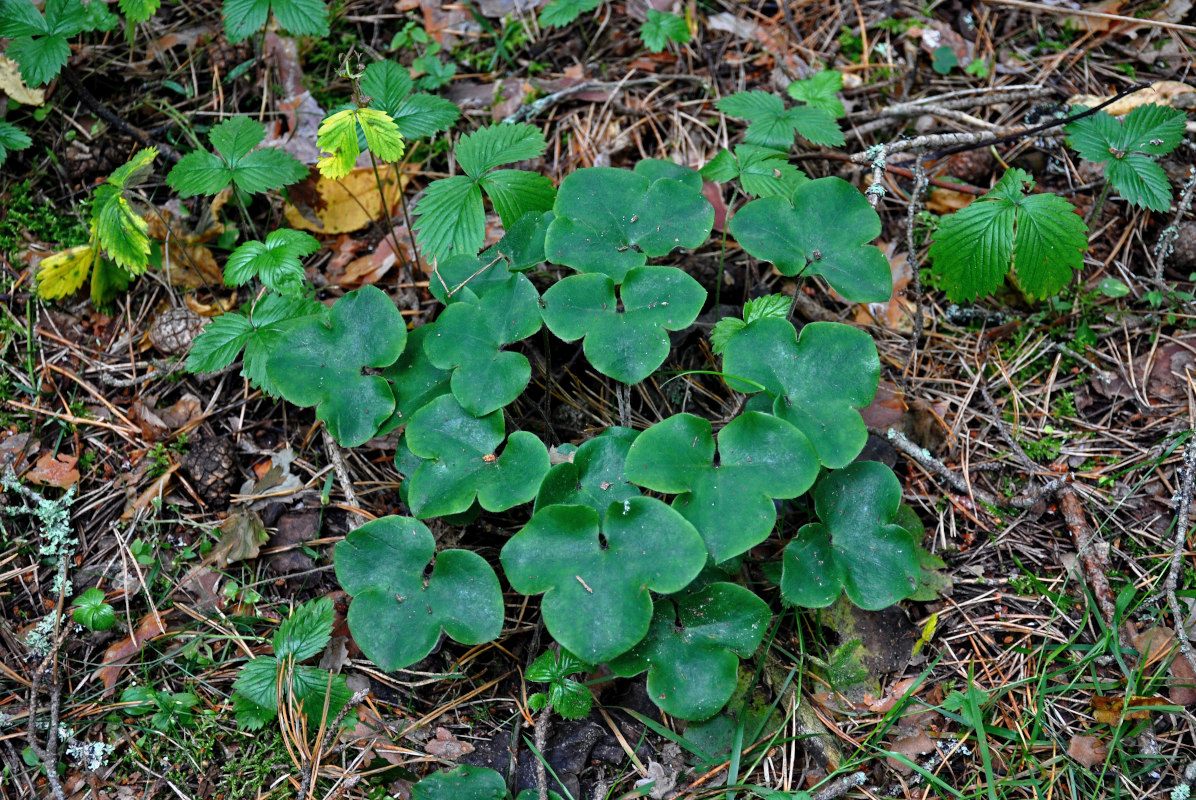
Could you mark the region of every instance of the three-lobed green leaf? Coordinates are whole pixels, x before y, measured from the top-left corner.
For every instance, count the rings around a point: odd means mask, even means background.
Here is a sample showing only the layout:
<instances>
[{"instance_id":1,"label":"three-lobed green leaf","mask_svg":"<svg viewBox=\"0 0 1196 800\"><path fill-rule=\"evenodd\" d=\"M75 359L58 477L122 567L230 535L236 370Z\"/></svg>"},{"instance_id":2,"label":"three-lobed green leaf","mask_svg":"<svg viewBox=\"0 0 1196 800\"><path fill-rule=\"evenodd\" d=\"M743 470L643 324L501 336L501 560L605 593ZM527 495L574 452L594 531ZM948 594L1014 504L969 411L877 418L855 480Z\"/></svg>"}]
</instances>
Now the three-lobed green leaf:
<instances>
[{"instance_id":1,"label":"three-lobed green leaf","mask_svg":"<svg viewBox=\"0 0 1196 800\"><path fill-rule=\"evenodd\" d=\"M479 554L463 550L446 550L436 553L434 537L423 523L409 517L387 516L367 523L349 534L335 549L334 563L338 582L353 598L348 615L350 630L363 653L387 672L406 667L426 657L438 641L442 630L455 641L471 645L493 640L500 634L503 622L503 594L493 570Z\"/></svg>"},{"instance_id":2,"label":"three-lobed green leaf","mask_svg":"<svg viewBox=\"0 0 1196 800\"><path fill-rule=\"evenodd\" d=\"M1171 189L1167 175L1154 159L1175 149L1184 136L1187 117L1182 110L1154 104L1137 106L1120 120L1102 111L1070 123L1064 127L1068 142L1085 160L1104 165L1109 183L1132 205L1166 213L1171 206Z\"/></svg>"},{"instance_id":3,"label":"three-lobed green leaf","mask_svg":"<svg viewBox=\"0 0 1196 800\"><path fill-rule=\"evenodd\" d=\"M651 592L670 593L682 590L697 576L706 560L706 551L698 531L672 508L653 498L631 497L618 504L611 504L601 518L593 508L583 505L551 505L537 510L528 523L502 548L501 562L513 589L525 595L543 594L542 611L547 629L561 645L588 663L602 663L629 650L647 634L652 615Z\"/></svg>"},{"instance_id":4,"label":"three-lobed green leaf","mask_svg":"<svg viewBox=\"0 0 1196 800\"><path fill-rule=\"evenodd\" d=\"M880 610L910 596L917 590L921 572L914 539L909 532L898 524L901 495L900 482L888 467L878 462L861 461L831 473L820 481L813 491L815 506L820 522L804 525L785 549L782 561L781 593L788 602L805 607L826 607L844 591L853 603L867 610Z\"/></svg>"},{"instance_id":5,"label":"three-lobed green leaf","mask_svg":"<svg viewBox=\"0 0 1196 800\"><path fill-rule=\"evenodd\" d=\"M678 45L688 43L690 39L690 31L686 20L674 14L663 12L653 8L648 8L645 20L640 29L640 36L645 46L650 52L658 53L664 50L670 42Z\"/></svg>"},{"instance_id":6,"label":"three-lobed green leaf","mask_svg":"<svg viewBox=\"0 0 1196 800\"><path fill-rule=\"evenodd\" d=\"M792 145L795 132L815 145L839 147L845 143L844 137L831 113L819 106L806 104L786 109L781 98L768 92L756 90L732 94L722 98L715 104L718 109L729 116L750 120L744 139L745 143L787 151Z\"/></svg>"},{"instance_id":7,"label":"three-lobed green leaf","mask_svg":"<svg viewBox=\"0 0 1196 800\"><path fill-rule=\"evenodd\" d=\"M263 29L272 10L280 26L291 34L309 36L326 37L329 32L329 18L327 6L320 0L223 0L223 11L225 34L230 44L235 44Z\"/></svg>"},{"instance_id":8,"label":"three-lobed green leaf","mask_svg":"<svg viewBox=\"0 0 1196 800\"><path fill-rule=\"evenodd\" d=\"M256 149L265 137L265 126L247 116L236 116L222 122L211 130L209 139L216 152L197 150L183 156L167 176L167 183L183 197L198 195L215 195L231 184L247 194L276 190L299 181L307 176L308 168L292 155L281 148L267 147Z\"/></svg>"},{"instance_id":9,"label":"three-lobed green leaf","mask_svg":"<svg viewBox=\"0 0 1196 800\"><path fill-rule=\"evenodd\" d=\"M305 274L300 259L319 249L319 242L311 234L293 229L278 229L268 234L263 242L249 241L237 247L226 263L224 273L225 283L230 286L241 286L257 278L269 289L284 295L296 295L302 291Z\"/></svg>"}]
</instances>

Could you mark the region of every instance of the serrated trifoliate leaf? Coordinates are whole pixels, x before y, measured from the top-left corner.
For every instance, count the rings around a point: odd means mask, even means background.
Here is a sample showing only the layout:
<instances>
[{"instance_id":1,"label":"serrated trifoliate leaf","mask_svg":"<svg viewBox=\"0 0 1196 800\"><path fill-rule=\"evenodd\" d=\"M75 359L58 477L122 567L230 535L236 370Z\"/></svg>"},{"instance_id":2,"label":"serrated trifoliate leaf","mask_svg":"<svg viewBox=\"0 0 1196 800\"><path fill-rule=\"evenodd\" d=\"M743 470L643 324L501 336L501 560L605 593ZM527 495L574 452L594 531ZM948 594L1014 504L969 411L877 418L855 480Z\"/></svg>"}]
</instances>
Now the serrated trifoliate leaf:
<instances>
[{"instance_id":1,"label":"serrated trifoliate leaf","mask_svg":"<svg viewBox=\"0 0 1196 800\"><path fill-rule=\"evenodd\" d=\"M496 247L496 251L508 261L508 270L515 271L527 270L545 261L545 252L544 245L547 230L555 216L553 211L524 213L513 225L506 228L504 235Z\"/></svg>"},{"instance_id":2,"label":"serrated trifoliate leaf","mask_svg":"<svg viewBox=\"0 0 1196 800\"><path fill-rule=\"evenodd\" d=\"M210 321L192 341L186 367L191 373L209 373L223 369L234 362L255 330L247 317L237 313L226 313Z\"/></svg>"},{"instance_id":3,"label":"serrated trifoliate leaf","mask_svg":"<svg viewBox=\"0 0 1196 800\"><path fill-rule=\"evenodd\" d=\"M420 250L428 260L444 261L451 256L473 256L482 246L485 236L485 213L481 190L474 179L465 174L434 181L428 185L414 209L416 220L414 225Z\"/></svg>"},{"instance_id":4,"label":"serrated trifoliate leaf","mask_svg":"<svg viewBox=\"0 0 1196 800\"><path fill-rule=\"evenodd\" d=\"M384 433L407 422L416 412L433 399L450 391L449 385L451 371L438 368L429 360L424 350L424 341L436 331L436 323L427 323L411 331L404 351L396 362L382 371L381 375L390 382L395 398L395 412L391 419L384 423L380 432Z\"/></svg>"},{"instance_id":5,"label":"serrated trifoliate leaf","mask_svg":"<svg viewBox=\"0 0 1196 800\"><path fill-rule=\"evenodd\" d=\"M820 481L813 491L816 511L821 522L804 525L784 551L781 584L782 595L788 602L805 607L824 607L831 604L844 590L852 602L866 610L885 609L917 591L920 567L913 536L897 523L901 498L901 484L888 467L878 462L861 461L829 474Z\"/></svg>"},{"instance_id":6,"label":"serrated trifoliate leaf","mask_svg":"<svg viewBox=\"0 0 1196 800\"><path fill-rule=\"evenodd\" d=\"M1166 211L1170 208L1171 188L1166 174L1152 158L1171 152L1181 141L1185 130L1186 114L1178 109L1152 104L1137 107L1120 120L1102 112L1069 123L1064 129L1068 136L1067 142L1086 160L1106 165L1106 178L1128 203L1158 211Z\"/></svg>"},{"instance_id":7,"label":"serrated trifoliate leaf","mask_svg":"<svg viewBox=\"0 0 1196 800\"><path fill-rule=\"evenodd\" d=\"M138 152L125 164L115 170L94 192L92 207L92 236L117 265L133 275L138 275L147 268L151 245L147 234L148 222L132 208L126 193L150 174L157 149L151 147Z\"/></svg>"},{"instance_id":8,"label":"serrated trifoliate leaf","mask_svg":"<svg viewBox=\"0 0 1196 800\"><path fill-rule=\"evenodd\" d=\"M588 505L550 505L535 512L528 524L502 548L501 562L513 589L525 595L544 594L541 606L546 628L561 645L588 663L601 663L624 653L640 641L647 632L652 614L651 592L670 593L682 590L698 575L706 560L706 551L698 532L672 508L653 498L633 497L609 506L602 518Z\"/></svg>"},{"instance_id":9,"label":"serrated trifoliate leaf","mask_svg":"<svg viewBox=\"0 0 1196 800\"><path fill-rule=\"evenodd\" d=\"M282 294L296 294L301 292L305 275L300 258L319 250L319 242L309 233L291 229L279 229L268 234L264 242L252 241L240 245L230 256L226 264L224 274L226 284L230 286L242 286L257 277L266 287Z\"/></svg>"},{"instance_id":10,"label":"serrated trifoliate leaf","mask_svg":"<svg viewBox=\"0 0 1196 800\"><path fill-rule=\"evenodd\" d=\"M562 650L559 654L552 651L547 651L533 661L527 668L526 677L528 681L549 683L548 691L544 696L547 705L564 719L580 719L587 716L592 706L593 696L586 686L567 677L573 673L590 668L567 650Z\"/></svg>"},{"instance_id":11,"label":"serrated trifoliate leaf","mask_svg":"<svg viewBox=\"0 0 1196 800\"><path fill-rule=\"evenodd\" d=\"M549 27L563 27L569 25L581 14L594 10L601 4L601 0L553 0L541 10L539 20L541 25Z\"/></svg>"},{"instance_id":12,"label":"serrated trifoliate leaf","mask_svg":"<svg viewBox=\"0 0 1196 800\"><path fill-rule=\"evenodd\" d=\"M867 440L867 430L858 410L871 404L879 384L880 365L875 343L865 332L844 324L819 322L804 325L799 338L791 323L784 319L769 317L754 321L730 337L723 354L723 368L728 385L737 391L756 392L761 385L774 398L773 413L797 427L810 441L823 465L832 468L844 467L859 454ZM755 385L745 383L729 376L751 380Z\"/></svg>"},{"instance_id":13,"label":"serrated trifoliate leaf","mask_svg":"<svg viewBox=\"0 0 1196 800\"><path fill-rule=\"evenodd\" d=\"M268 147L255 150L265 137L265 126L247 116L235 116L219 124L211 131L209 139L216 152L197 150L182 157L167 176L167 183L184 197L196 195L216 195L231 183L242 191L251 194L278 189L302 180L308 174L308 168L293 156L280 148Z\"/></svg>"},{"instance_id":14,"label":"serrated trifoliate leaf","mask_svg":"<svg viewBox=\"0 0 1196 800\"><path fill-rule=\"evenodd\" d=\"M477 500L487 511L501 511L533 499L549 466L547 450L538 437L526 431L515 432L507 439L500 456L497 452L505 437L505 424L502 411L496 411L482 417L471 416L450 393L435 398L416 413L406 427L405 440L412 453L425 460L409 479L409 506L416 517L427 518L464 512Z\"/></svg>"},{"instance_id":15,"label":"serrated trifoliate leaf","mask_svg":"<svg viewBox=\"0 0 1196 800\"><path fill-rule=\"evenodd\" d=\"M787 92L792 99L824 110L835 119L842 118L846 113L843 104L835 95L842 89L843 78L842 73L832 70L826 70L813 74L808 78L791 82L787 88Z\"/></svg>"},{"instance_id":16,"label":"serrated trifoliate leaf","mask_svg":"<svg viewBox=\"0 0 1196 800\"><path fill-rule=\"evenodd\" d=\"M278 699L280 692L285 704L293 701L308 719L308 725L318 728L322 719L332 720L354 694L348 689L343 675L334 675L327 670L309 666L295 666L281 661L273 656L260 656L246 663L234 684L234 691L262 710L245 709L254 717L272 719L278 708ZM323 717L327 703L327 718Z\"/></svg>"},{"instance_id":17,"label":"serrated trifoliate leaf","mask_svg":"<svg viewBox=\"0 0 1196 800\"><path fill-rule=\"evenodd\" d=\"M30 137L19 127L7 122L0 121L0 165L3 164L9 152L26 149L33 143Z\"/></svg>"},{"instance_id":18,"label":"serrated trifoliate leaf","mask_svg":"<svg viewBox=\"0 0 1196 800\"><path fill-rule=\"evenodd\" d=\"M154 15L160 6L161 0L119 0L119 8L129 22L134 23L138 23L146 21Z\"/></svg>"},{"instance_id":19,"label":"serrated trifoliate leaf","mask_svg":"<svg viewBox=\"0 0 1196 800\"><path fill-rule=\"evenodd\" d=\"M32 0L1 0L0 5L0 36L16 39L22 37L42 35L51 32L46 20Z\"/></svg>"},{"instance_id":20,"label":"serrated trifoliate leaf","mask_svg":"<svg viewBox=\"0 0 1196 800\"><path fill-rule=\"evenodd\" d=\"M90 23L87 11L80 0L50 0L46 3L44 16L30 0L3 0L0 4L0 36L12 39L7 48L6 55L17 63L22 80L30 86L39 86L54 78L66 63L70 54L68 38L94 26Z\"/></svg>"},{"instance_id":21,"label":"serrated trifoliate leaf","mask_svg":"<svg viewBox=\"0 0 1196 800\"><path fill-rule=\"evenodd\" d=\"M724 351L729 338L742 329L746 323L742 319L734 317L726 317L717 321L711 331L710 337L711 349L715 355L721 355Z\"/></svg>"},{"instance_id":22,"label":"serrated trifoliate leaf","mask_svg":"<svg viewBox=\"0 0 1196 800\"><path fill-rule=\"evenodd\" d=\"M639 267L629 270L619 290L622 312L616 296L615 280L602 273L574 275L557 282L545 292L541 300L543 321L555 335L567 342L582 338L585 356L599 372L627 384L638 383L660 367L670 352L669 331L682 330L694 322L705 300L706 292L692 277L678 269L670 267Z\"/></svg>"},{"instance_id":23,"label":"serrated trifoliate leaf","mask_svg":"<svg viewBox=\"0 0 1196 800\"><path fill-rule=\"evenodd\" d=\"M545 212L552 209L556 194L556 189L547 177L534 172L511 169L492 170L479 179L479 184L491 201L505 228L511 226L527 212Z\"/></svg>"},{"instance_id":24,"label":"serrated trifoliate leaf","mask_svg":"<svg viewBox=\"0 0 1196 800\"><path fill-rule=\"evenodd\" d=\"M492 640L501 633L503 618L502 592L493 570L479 554L463 550L446 550L436 553L434 537L424 524L410 517L388 516L367 523L352 532L336 547L334 559L337 581L353 598L347 618L354 640L366 655L386 672L406 667L428 656L443 631L454 640L470 646Z\"/></svg>"},{"instance_id":25,"label":"serrated trifoliate leaf","mask_svg":"<svg viewBox=\"0 0 1196 800\"><path fill-rule=\"evenodd\" d=\"M611 503L621 503L626 499L640 495L639 489L627 480L625 470L627 453L639 432L627 428L611 427L598 436L585 442L572 453L572 460L554 465L543 480L536 498L535 510L551 505L587 505L601 515Z\"/></svg>"},{"instance_id":26,"label":"serrated trifoliate leaf","mask_svg":"<svg viewBox=\"0 0 1196 800\"><path fill-rule=\"evenodd\" d=\"M367 149L382 162L393 162L401 159L404 149L403 138L393 118L384 111L374 108L349 108L330 115L322 121L317 136L317 146L331 154L318 160L317 167L324 178L337 179L345 177L354 167L360 154L358 131L362 133Z\"/></svg>"},{"instance_id":27,"label":"serrated trifoliate leaf","mask_svg":"<svg viewBox=\"0 0 1196 800\"><path fill-rule=\"evenodd\" d=\"M327 36L329 32L328 9L321 0L223 0L223 11L226 36L231 44L236 44L264 27L271 9L280 26L291 34L311 36Z\"/></svg>"},{"instance_id":28,"label":"serrated trifoliate leaf","mask_svg":"<svg viewBox=\"0 0 1196 800\"><path fill-rule=\"evenodd\" d=\"M767 604L748 589L732 583L717 582L696 590L657 600L651 625L646 638L627 653L611 661L610 668L617 675L628 677L647 671L647 689L649 697L665 713L684 720L706 720L724 707L735 691L738 680L739 659L751 657L763 639L771 614Z\"/></svg>"},{"instance_id":29,"label":"serrated trifoliate leaf","mask_svg":"<svg viewBox=\"0 0 1196 800\"><path fill-rule=\"evenodd\" d=\"M633 169L634 173L654 181L667 178L678 181L688 188L698 192L702 190L702 176L700 172L691 168L666 159L656 159L651 158L638 160Z\"/></svg>"},{"instance_id":30,"label":"serrated trifoliate leaf","mask_svg":"<svg viewBox=\"0 0 1196 800\"><path fill-rule=\"evenodd\" d=\"M480 178L487 172L501 165L537 157L547 149L547 142L542 131L533 125L523 123L490 125L460 138L454 153L458 162L466 174L476 179Z\"/></svg>"},{"instance_id":31,"label":"serrated trifoliate leaf","mask_svg":"<svg viewBox=\"0 0 1196 800\"><path fill-rule=\"evenodd\" d=\"M281 660L289 657L298 663L313 657L321 652L330 639L334 620L333 602L327 597L321 597L303 604L296 608L289 617L280 624L272 639L275 656Z\"/></svg>"},{"instance_id":32,"label":"serrated trifoliate leaf","mask_svg":"<svg viewBox=\"0 0 1196 800\"><path fill-rule=\"evenodd\" d=\"M683 44L690 42L690 33L688 25L684 19L676 15L650 8L640 30L640 36L646 48L653 53L658 53L664 50L668 43Z\"/></svg>"},{"instance_id":33,"label":"serrated trifoliate leaf","mask_svg":"<svg viewBox=\"0 0 1196 800\"><path fill-rule=\"evenodd\" d=\"M722 354L730 337L742 329L748 323L768 317L786 319L793 300L785 295L775 294L747 301L743 306L743 319L728 317L718 320L711 331L710 339L712 352L717 355Z\"/></svg>"},{"instance_id":34,"label":"serrated trifoliate leaf","mask_svg":"<svg viewBox=\"0 0 1196 800\"><path fill-rule=\"evenodd\" d=\"M1071 204L1062 198L1049 193L1026 195L1022 187L1023 182L1032 188L1035 184L1027 173L1014 169L1008 171L989 193L941 221L929 250L934 270L949 298L956 301L970 301L997 290L1011 267L1015 270L1017 281L1024 292L1033 297L1045 297L1062 289L1082 265L1082 251L1087 248L1087 227Z\"/></svg>"},{"instance_id":35,"label":"serrated trifoliate leaf","mask_svg":"<svg viewBox=\"0 0 1196 800\"><path fill-rule=\"evenodd\" d=\"M409 70L396 62L383 59L369 64L362 73L360 81L360 91L368 100L370 107L382 110L393 117L395 109L412 93L414 86Z\"/></svg>"},{"instance_id":36,"label":"serrated trifoliate leaf","mask_svg":"<svg viewBox=\"0 0 1196 800\"><path fill-rule=\"evenodd\" d=\"M885 302L892 294L892 275L888 261L879 249L868 243L881 234L880 218L862 194L850 184L836 176L800 183L790 200L783 197L767 197L747 203L730 221L728 230L748 253L757 258L772 262L783 275L819 274L839 293L853 302Z\"/></svg>"},{"instance_id":37,"label":"serrated trifoliate leaf","mask_svg":"<svg viewBox=\"0 0 1196 800\"><path fill-rule=\"evenodd\" d=\"M508 797L507 787L503 778L497 771L485 767L467 766L459 766L454 769L435 773L424 778L410 788L412 800L504 800Z\"/></svg>"},{"instance_id":38,"label":"serrated trifoliate leaf","mask_svg":"<svg viewBox=\"0 0 1196 800\"><path fill-rule=\"evenodd\" d=\"M531 282L524 275L512 275L503 286L492 289L475 302L456 302L445 309L437 319L435 332L424 342L425 351L434 367L452 371L451 386L454 395L466 411L475 416L482 416L512 403L523 391L531 376L530 363L524 355L503 349L533 334L541 328L539 296Z\"/></svg>"},{"instance_id":39,"label":"serrated trifoliate leaf","mask_svg":"<svg viewBox=\"0 0 1196 800\"><path fill-rule=\"evenodd\" d=\"M554 207L555 218L547 230L545 248L549 260L584 272L606 274L621 284L629 269L645 265L647 257L662 257L678 247L693 249L705 242L713 226L714 209L701 193L677 179L664 178L653 181L644 175L621 169L600 167L575 170L561 182Z\"/></svg>"},{"instance_id":40,"label":"serrated trifoliate leaf","mask_svg":"<svg viewBox=\"0 0 1196 800\"><path fill-rule=\"evenodd\" d=\"M316 414L338 442L347 447L359 446L372 438L394 410L394 396L385 377L363 374L364 367L385 368L394 363L403 351L407 336L405 321L390 298L377 287L367 286L344 295L333 305L328 323L318 318L306 318L286 324L281 332L282 340L269 356L267 374L284 399L300 406L316 406Z\"/></svg>"},{"instance_id":41,"label":"serrated trifoliate leaf","mask_svg":"<svg viewBox=\"0 0 1196 800\"><path fill-rule=\"evenodd\" d=\"M770 197L775 196L791 198L798 186L809 180L803 172L788 162L787 153L775 149L745 144L735 145L734 152L722 151L701 170L702 176L711 181L722 183L738 178L745 194L757 197Z\"/></svg>"},{"instance_id":42,"label":"serrated trifoliate leaf","mask_svg":"<svg viewBox=\"0 0 1196 800\"><path fill-rule=\"evenodd\" d=\"M715 441L709 420L690 414L676 414L642 432L629 450L625 468L628 480L653 491L677 495L672 506L700 532L715 563L722 562L745 552L765 540L776 525L777 513L774 499L787 499L799 496L813 485L821 464L807 436L785 420L757 412L747 412L735 418L719 433L717 464L715 460Z\"/></svg>"},{"instance_id":43,"label":"serrated trifoliate leaf","mask_svg":"<svg viewBox=\"0 0 1196 800\"><path fill-rule=\"evenodd\" d=\"M461 115L457 107L451 100L422 92L417 92L407 97L392 110L388 110L403 137L409 140L430 136L436 133L450 129Z\"/></svg>"},{"instance_id":44,"label":"serrated trifoliate leaf","mask_svg":"<svg viewBox=\"0 0 1196 800\"><path fill-rule=\"evenodd\" d=\"M787 150L792 146L795 132L815 145L842 146L845 141L843 135L831 114L822 108L806 105L786 109L781 98L767 92L756 90L729 95L719 100L716 105L719 110L730 116L750 120L744 139L745 143L776 149Z\"/></svg>"}]
</instances>

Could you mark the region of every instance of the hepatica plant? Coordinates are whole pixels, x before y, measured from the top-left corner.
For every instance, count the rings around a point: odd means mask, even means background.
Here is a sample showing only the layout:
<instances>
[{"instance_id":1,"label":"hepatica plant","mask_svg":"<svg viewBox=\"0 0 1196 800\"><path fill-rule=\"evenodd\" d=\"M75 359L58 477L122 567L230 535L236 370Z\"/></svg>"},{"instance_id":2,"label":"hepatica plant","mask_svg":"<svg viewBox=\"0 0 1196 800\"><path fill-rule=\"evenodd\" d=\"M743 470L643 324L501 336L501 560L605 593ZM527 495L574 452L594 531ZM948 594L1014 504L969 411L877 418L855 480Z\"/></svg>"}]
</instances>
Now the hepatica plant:
<instances>
[{"instance_id":1,"label":"hepatica plant","mask_svg":"<svg viewBox=\"0 0 1196 800\"><path fill-rule=\"evenodd\" d=\"M347 536L335 549L336 576L353 599L347 621L364 654L388 671L422 661L444 637L468 646L495 640L504 628L503 587L538 599L545 626L569 659L629 676L645 673L651 698L673 716L700 721L717 714L734 692L740 659L753 657L768 629L778 592L759 594L737 581L773 561L785 605L824 607L842 595L864 608L880 608L914 595L921 579L919 552L895 475L880 463L856 462L868 436L859 410L873 401L881 371L877 351L866 332L832 322L793 326L787 297L762 297L714 326L710 344L727 389L746 395L731 419L678 413L641 430L615 426L553 450L534 432L517 429L505 408L529 391L534 371L523 340L576 342L590 368L627 387L652 377L670 360L675 332L689 329L708 302L706 290L679 265L678 252L702 247L710 238L715 211L703 194L703 178L736 185L749 198L727 228L743 251L790 276L819 276L843 296L858 303L886 300L891 283L887 261L873 244L880 222L860 192L840 178L806 179L776 146L795 129L809 139L834 119L816 85L798 97L799 111L740 103L763 133L715 158L702 174L666 161L642 160L634 169L580 168L556 185L525 166L548 146L533 125L495 125L462 137L455 152L460 174L431 183L415 210L416 241L432 270L429 289L442 306L433 320L411 330L385 292L371 286L350 292L328 305L313 300L301 264L315 246L308 236L279 231L239 249L229 263L229 284L260 283L256 301L215 320L196 341L188 363L195 372L224 368L244 352L245 376L265 392L314 410L335 439L351 448L390 431L400 435L396 462L409 515L375 519ZM322 128L323 172L340 175L365 148L375 160L392 161L403 151L399 138L424 128L393 121L410 89L395 67L373 70L374 107L340 112ZM431 531L482 515L498 514L510 535L494 559L461 549L438 550ZM216 183L242 180L239 149L212 136L219 156L203 155ZM506 236L483 252L486 201L501 219Z\"/></svg>"}]
</instances>

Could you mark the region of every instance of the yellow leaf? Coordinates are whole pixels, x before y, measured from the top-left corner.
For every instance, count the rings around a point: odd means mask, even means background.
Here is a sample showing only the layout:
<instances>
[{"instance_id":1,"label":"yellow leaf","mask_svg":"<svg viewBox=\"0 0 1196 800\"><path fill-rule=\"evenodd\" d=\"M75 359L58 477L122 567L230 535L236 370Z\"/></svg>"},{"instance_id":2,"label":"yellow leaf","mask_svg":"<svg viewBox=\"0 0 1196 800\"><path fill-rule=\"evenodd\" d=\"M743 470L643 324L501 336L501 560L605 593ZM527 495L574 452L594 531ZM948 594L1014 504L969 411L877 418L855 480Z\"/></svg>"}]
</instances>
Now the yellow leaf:
<instances>
[{"instance_id":1,"label":"yellow leaf","mask_svg":"<svg viewBox=\"0 0 1196 800\"><path fill-rule=\"evenodd\" d=\"M315 180L313 185L311 179L290 188L287 193L294 204L288 203L283 210L291 227L319 234L338 234L356 231L383 216L390 217L397 210L401 188L406 186L409 179L407 175L400 176L396 166L383 166L378 169L386 198L384 210L372 167L354 168L339 181L322 177Z\"/></svg>"},{"instance_id":2,"label":"yellow leaf","mask_svg":"<svg viewBox=\"0 0 1196 800\"><path fill-rule=\"evenodd\" d=\"M39 295L48 299L55 299L67 296L78 290L84 283L96 257L96 251L91 244L85 244L62 251L41 260L37 278Z\"/></svg>"},{"instance_id":3,"label":"yellow leaf","mask_svg":"<svg viewBox=\"0 0 1196 800\"><path fill-rule=\"evenodd\" d=\"M35 106L42 106L45 101L45 90L40 88L30 88L21 80L18 69L17 64L5 56L0 55L0 91L16 102L21 104Z\"/></svg>"}]
</instances>

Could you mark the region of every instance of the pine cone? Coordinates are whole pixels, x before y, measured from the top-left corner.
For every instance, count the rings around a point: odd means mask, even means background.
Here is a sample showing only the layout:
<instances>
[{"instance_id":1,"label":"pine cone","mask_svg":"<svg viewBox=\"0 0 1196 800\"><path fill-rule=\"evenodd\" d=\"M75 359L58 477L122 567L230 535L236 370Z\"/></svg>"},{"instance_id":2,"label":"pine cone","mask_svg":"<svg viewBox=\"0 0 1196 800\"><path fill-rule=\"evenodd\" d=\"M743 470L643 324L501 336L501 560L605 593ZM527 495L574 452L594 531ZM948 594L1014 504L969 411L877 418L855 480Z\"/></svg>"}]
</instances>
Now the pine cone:
<instances>
[{"instance_id":1,"label":"pine cone","mask_svg":"<svg viewBox=\"0 0 1196 800\"><path fill-rule=\"evenodd\" d=\"M987 184L987 180L993 171L994 159L988 148L977 148L951 156L948 162L948 172L953 176L974 185L983 186Z\"/></svg>"},{"instance_id":2,"label":"pine cone","mask_svg":"<svg viewBox=\"0 0 1196 800\"><path fill-rule=\"evenodd\" d=\"M216 436L199 440L192 445L188 453L183 457L182 466L189 475L194 488L204 502L216 509L227 506L234 482L235 450L232 440L226 436Z\"/></svg>"}]
</instances>

